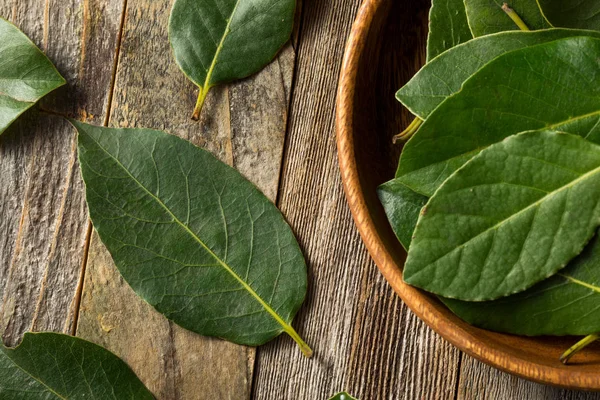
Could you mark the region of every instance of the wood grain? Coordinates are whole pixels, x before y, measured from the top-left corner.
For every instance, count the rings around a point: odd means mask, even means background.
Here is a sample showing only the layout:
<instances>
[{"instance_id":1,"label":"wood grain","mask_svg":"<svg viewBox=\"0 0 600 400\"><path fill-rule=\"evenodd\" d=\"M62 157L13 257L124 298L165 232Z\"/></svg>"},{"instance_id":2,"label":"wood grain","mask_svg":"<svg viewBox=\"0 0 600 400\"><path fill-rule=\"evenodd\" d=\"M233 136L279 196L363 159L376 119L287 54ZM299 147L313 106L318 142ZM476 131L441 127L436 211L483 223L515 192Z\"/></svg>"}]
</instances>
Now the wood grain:
<instances>
[{"instance_id":1,"label":"wood grain","mask_svg":"<svg viewBox=\"0 0 600 400\"><path fill-rule=\"evenodd\" d=\"M268 197L275 200L279 179L295 55L293 47L289 44L272 63L259 73L243 81L212 89L207 99L199 122L190 119L198 89L186 79L173 60L167 34L168 18L172 2L168 0L128 0L110 121L110 126L158 128L176 134L212 152L222 160L232 165L262 189ZM120 277L111 259L98 237L93 235L88 261L77 335L101 344L124 359L159 399L246 399L250 397L255 350L216 339L206 338L185 330L170 322L141 300Z\"/></svg>"},{"instance_id":2,"label":"wood grain","mask_svg":"<svg viewBox=\"0 0 600 400\"><path fill-rule=\"evenodd\" d=\"M1 326L4 342L13 346L27 330L49 330L70 333L74 322L77 293L87 229L87 212L76 158L74 129L61 118L38 115L33 109L0 138L0 259ZM69 83L43 100L42 107L100 124L108 104L112 67L121 11L121 1L80 0L49 0L45 2L34 0L5 0L0 3L0 14L17 25L46 53Z\"/></svg>"}]
</instances>

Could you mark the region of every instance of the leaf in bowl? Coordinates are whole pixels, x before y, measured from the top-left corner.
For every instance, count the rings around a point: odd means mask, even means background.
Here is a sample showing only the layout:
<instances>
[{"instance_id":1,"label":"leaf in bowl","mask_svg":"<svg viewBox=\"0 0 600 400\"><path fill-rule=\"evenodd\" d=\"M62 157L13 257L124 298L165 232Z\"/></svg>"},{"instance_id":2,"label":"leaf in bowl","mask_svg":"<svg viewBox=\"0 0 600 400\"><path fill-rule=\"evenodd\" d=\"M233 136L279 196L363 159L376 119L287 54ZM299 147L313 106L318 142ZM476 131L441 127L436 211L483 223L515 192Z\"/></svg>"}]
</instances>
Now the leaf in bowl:
<instances>
[{"instance_id":1,"label":"leaf in bowl","mask_svg":"<svg viewBox=\"0 0 600 400\"><path fill-rule=\"evenodd\" d=\"M585 335L600 332L600 237L596 235L582 253L557 274L537 284L524 292L493 301L483 302L467 302L451 299L440 299L460 318L473 325L486 329L520 335L534 336L539 335Z\"/></svg>"},{"instance_id":2,"label":"leaf in bowl","mask_svg":"<svg viewBox=\"0 0 600 400\"><path fill-rule=\"evenodd\" d=\"M469 26L474 37L477 37L500 32L520 29L507 14L503 9L504 0L464 0ZM511 0L509 6L524 22L530 30L534 30L550 28L551 26L543 15L535 0Z\"/></svg>"},{"instance_id":3,"label":"leaf in bowl","mask_svg":"<svg viewBox=\"0 0 600 400\"><path fill-rule=\"evenodd\" d=\"M596 30L600 30L600 3L596 0L586 0L575 2L567 2L563 0L537 0L543 14L550 23L555 26Z\"/></svg>"},{"instance_id":4,"label":"leaf in bowl","mask_svg":"<svg viewBox=\"0 0 600 400\"><path fill-rule=\"evenodd\" d=\"M600 33L583 30L561 29L550 29L538 31L528 32L515 31L505 32L479 37L454 47L426 64L408 83L397 92L396 98L414 114L424 120L447 98L459 92L464 82L472 76L482 67L497 57L512 51L553 41L570 37L585 36L600 38Z\"/></svg>"},{"instance_id":5,"label":"leaf in bowl","mask_svg":"<svg viewBox=\"0 0 600 400\"><path fill-rule=\"evenodd\" d=\"M463 0L433 0L429 16L429 32L427 42L427 62L447 50L461 43L463 43L473 38L468 23Z\"/></svg>"},{"instance_id":6,"label":"leaf in bowl","mask_svg":"<svg viewBox=\"0 0 600 400\"><path fill-rule=\"evenodd\" d=\"M99 236L111 254L120 273L137 294L168 318L185 328L204 335L219 337L240 344L255 346L262 344L285 332L295 339L305 354L310 355L311 351L291 326L291 321L305 298L307 286L307 276L304 258L292 231L277 208L253 185L234 169L216 159L213 155L180 138L158 131L146 129L115 129L98 127L71 121L78 131L79 156L90 216Z\"/></svg>"},{"instance_id":7,"label":"leaf in bowl","mask_svg":"<svg viewBox=\"0 0 600 400\"><path fill-rule=\"evenodd\" d=\"M0 398L5 399L89 399L154 399L154 397L125 363L109 351L97 345L79 338L55 333L26 333L21 344L15 348L0 347Z\"/></svg>"},{"instance_id":8,"label":"leaf in bowl","mask_svg":"<svg viewBox=\"0 0 600 400\"><path fill-rule=\"evenodd\" d=\"M169 24L169 39L175 55L176 62L188 78L199 87L200 91L193 118L198 119L203 103L208 92L213 86L246 77L258 71L273 59L281 47L288 41L293 27L295 7L295 0L220 0L209 2L194 0L175 0L171 14Z\"/></svg>"},{"instance_id":9,"label":"leaf in bowl","mask_svg":"<svg viewBox=\"0 0 600 400\"><path fill-rule=\"evenodd\" d=\"M600 110L600 87L596 83L600 78L600 65L597 61L600 50L600 40L588 37L573 37L513 51L498 57L486 65L464 83L462 89L442 103L429 117L404 147L396 175L405 184L420 193L430 197L446 178L482 149L509 136L523 131L553 128L559 130L583 135L592 140L598 137ZM588 133L582 130L589 127Z\"/></svg>"},{"instance_id":10,"label":"leaf in bowl","mask_svg":"<svg viewBox=\"0 0 600 400\"><path fill-rule=\"evenodd\" d=\"M523 291L536 283L553 275L580 253L600 224L600 146L575 135L547 131L543 132L529 132L513 136L484 150L449 177L430 199L420 215L409 251L403 274L405 282L445 297L469 301L492 300Z\"/></svg>"},{"instance_id":11,"label":"leaf in bowl","mask_svg":"<svg viewBox=\"0 0 600 400\"><path fill-rule=\"evenodd\" d=\"M0 135L4 132L19 116L31 107L44 96L66 83L52 63L32 41L14 25L0 17L0 57L2 61L0 67Z\"/></svg>"}]
</instances>

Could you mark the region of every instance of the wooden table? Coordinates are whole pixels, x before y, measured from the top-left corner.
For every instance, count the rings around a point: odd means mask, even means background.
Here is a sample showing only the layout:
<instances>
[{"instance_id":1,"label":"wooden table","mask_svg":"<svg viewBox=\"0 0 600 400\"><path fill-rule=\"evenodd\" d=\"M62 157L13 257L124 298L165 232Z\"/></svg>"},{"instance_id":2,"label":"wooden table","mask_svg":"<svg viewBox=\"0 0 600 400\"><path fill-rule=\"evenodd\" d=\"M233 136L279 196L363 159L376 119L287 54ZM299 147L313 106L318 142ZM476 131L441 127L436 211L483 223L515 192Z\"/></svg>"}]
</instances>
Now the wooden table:
<instances>
[{"instance_id":1,"label":"wooden table","mask_svg":"<svg viewBox=\"0 0 600 400\"><path fill-rule=\"evenodd\" d=\"M359 238L344 199L337 165L334 132L334 101L345 41L361 0L306 0L299 5L295 37L271 64L256 76L211 91L199 122L190 119L197 91L175 65L166 36L171 0L0 0L0 14L20 27L47 53L70 83L43 101L43 107L95 124L163 129L205 147L249 177L279 206L297 234L309 265L309 293L294 325L315 351L313 359L305 359L289 337L283 336L257 350L191 334L166 320L132 292L119 276L109 256L89 225L75 149L75 131L60 119L31 112L0 138L0 291L2 295L1 322L4 342L14 346L27 330L67 332L101 344L124 359L159 399L326 399L337 391L346 390L362 399L594 399L597 395L562 390L531 383L492 369L455 350L424 325L402 304L376 269Z\"/></svg>"}]
</instances>

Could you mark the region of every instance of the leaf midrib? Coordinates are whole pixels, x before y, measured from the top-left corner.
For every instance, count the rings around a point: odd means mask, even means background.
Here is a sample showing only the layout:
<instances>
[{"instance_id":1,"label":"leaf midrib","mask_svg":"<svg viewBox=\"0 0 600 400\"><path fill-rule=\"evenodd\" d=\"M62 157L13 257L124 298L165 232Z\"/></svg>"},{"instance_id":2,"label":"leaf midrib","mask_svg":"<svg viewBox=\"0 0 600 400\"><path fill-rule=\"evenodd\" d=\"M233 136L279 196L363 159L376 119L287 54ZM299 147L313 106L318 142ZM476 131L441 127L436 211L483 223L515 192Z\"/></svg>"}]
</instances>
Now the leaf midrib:
<instances>
[{"instance_id":1,"label":"leaf midrib","mask_svg":"<svg viewBox=\"0 0 600 400\"><path fill-rule=\"evenodd\" d=\"M137 180L123 164L90 135L86 133L86 136L90 138L106 155L113 159L134 182L152 198L171 216L176 223L180 226L189 234L229 273L241 284L243 288L247 290L256 300L282 327L285 332L289 333L293 330L290 325L285 322L238 274L226 263L222 260L186 225L178 219L168 207L163 203L161 199L156 196L145 187L142 183Z\"/></svg>"},{"instance_id":2,"label":"leaf midrib","mask_svg":"<svg viewBox=\"0 0 600 400\"><path fill-rule=\"evenodd\" d=\"M594 291L598 293L600 293L600 287L593 285L575 278L566 274L560 273L556 274L562 277L575 284L585 287Z\"/></svg>"}]
</instances>

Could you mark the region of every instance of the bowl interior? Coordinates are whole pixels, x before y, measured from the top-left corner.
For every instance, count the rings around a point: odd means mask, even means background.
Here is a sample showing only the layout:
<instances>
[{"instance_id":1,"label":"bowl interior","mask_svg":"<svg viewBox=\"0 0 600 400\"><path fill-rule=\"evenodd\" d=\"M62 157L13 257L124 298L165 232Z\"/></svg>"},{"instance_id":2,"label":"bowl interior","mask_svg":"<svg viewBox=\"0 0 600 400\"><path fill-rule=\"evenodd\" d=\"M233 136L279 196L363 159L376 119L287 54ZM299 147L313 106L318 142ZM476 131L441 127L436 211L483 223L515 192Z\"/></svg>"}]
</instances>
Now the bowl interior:
<instances>
[{"instance_id":1,"label":"bowl interior","mask_svg":"<svg viewBox=\"0 0 600 400\"><path fill-rule=\"evenodd\" d=\"M345 182L347 193L352 185L357 187L368 216L367 222L349 199L350 205L364 239L366 232L378 241L378 248L366 241L372 255L382 270L381 260L386 257L399 272L405 260L405 252L393 234L376 194L377 185L393 178L401 148L391 143L392 136L402 130L412 119L411 114L396 101L394 95L397 89L411 78L425 62L425 50L430 2L426 0L397 1L389 0L367 0L362 11L362 19L371 7L372 18L361 27L357 22L353 34L355 40L359 36L366 41L364 46L359 46L355 56L347 58L347 64L355 63L356 73L353 83L355 87L348 113L350 121L349 138L353 145L354 159L350 161L357 173L358 183ZM383 271L394 288L414 311L440 334L466 352L496 367L536 381L574 388L600 389L600 344L596 343L573 358L571 365L563 366L558 360L559 355L579 338L569 337L544 337L530 338L497 333L479 329L462 322L432 296L408 287Z\"/></svg>"}]
</instances>

